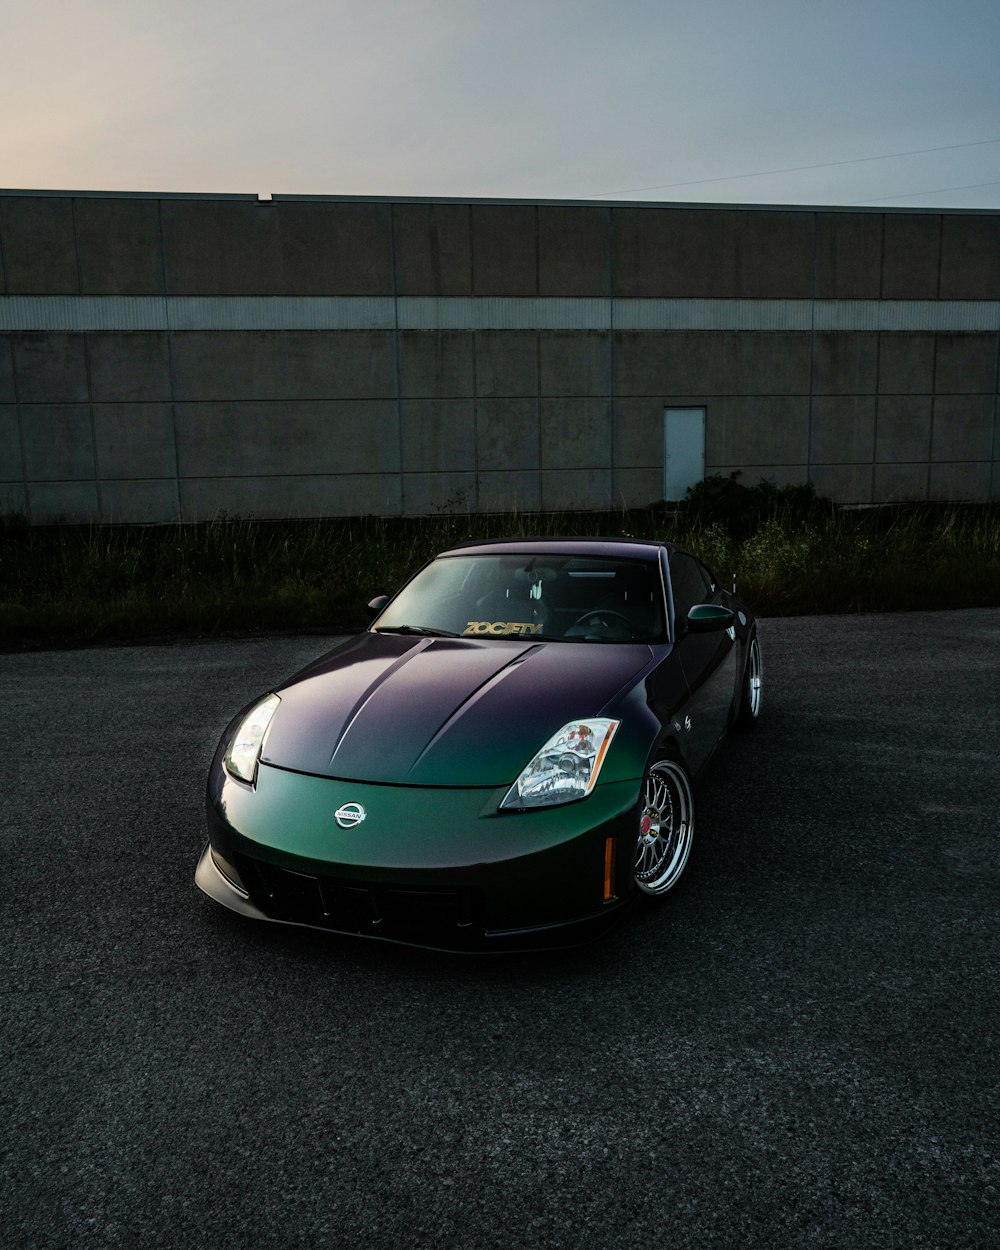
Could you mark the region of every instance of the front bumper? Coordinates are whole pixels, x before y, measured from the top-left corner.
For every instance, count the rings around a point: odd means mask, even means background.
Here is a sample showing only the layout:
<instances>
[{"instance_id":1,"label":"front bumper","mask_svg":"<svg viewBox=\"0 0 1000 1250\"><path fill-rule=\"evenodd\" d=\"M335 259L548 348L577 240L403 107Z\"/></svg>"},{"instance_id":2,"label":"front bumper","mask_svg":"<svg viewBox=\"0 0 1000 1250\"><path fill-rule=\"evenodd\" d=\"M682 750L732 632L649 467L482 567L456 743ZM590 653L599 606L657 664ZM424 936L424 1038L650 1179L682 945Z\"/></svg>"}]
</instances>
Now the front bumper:
<instances>
[{"instance_id":1,"label":"front bumper","mask_svg":"<svg viewBox=\"0 0 1000 1250\"><path fill-rule=\"evenodd\" d=\"M214 773L218 785L207 801L209 841L197 868L196 884L214 900L245 916L448 950L523 950L581 943L611 928L634 898L632 863L635 834L632 818L638 782L600 786L585 800L555 808L500 814L497 809L506 789L446 789L357 784L289 772L261 764L255 788ZM367 816L354 830L339 829L333 814L347 803L362 805ZM610 890L606 882L609 839L616 863Z\"/></svg>"}]
</instances>

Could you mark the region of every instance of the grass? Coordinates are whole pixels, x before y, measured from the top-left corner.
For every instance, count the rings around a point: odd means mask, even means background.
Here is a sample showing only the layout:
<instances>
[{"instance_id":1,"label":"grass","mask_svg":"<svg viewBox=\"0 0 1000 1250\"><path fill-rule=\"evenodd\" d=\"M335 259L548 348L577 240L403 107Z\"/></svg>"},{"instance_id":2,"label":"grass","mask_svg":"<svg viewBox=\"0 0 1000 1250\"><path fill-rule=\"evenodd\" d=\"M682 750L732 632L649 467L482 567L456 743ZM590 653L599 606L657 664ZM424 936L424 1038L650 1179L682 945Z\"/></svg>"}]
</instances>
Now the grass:
<instances>
[{"instance_id":1,"label":"grass","mask_svg":"<svg viewBox=\"0 0 1000 1250\"><path fill-rule=\"evenodd\" d=\"M173 636L211 636L277 630L350 631L366 624L365 603L377 593L392 591L437 551L462 539L551 533L671 539L702 556L727 588L735 575L739 595L761 616L1000 606L1000 504L843 511L799 488L780 491L766 484L750 490L716 478L678 510L663 506L618 513L519 514L411 519L360 518L289 522L217 521L196 525L31 528L19 517L0 518L0 644L8 647Z\"/></svg>"}]
</instances>

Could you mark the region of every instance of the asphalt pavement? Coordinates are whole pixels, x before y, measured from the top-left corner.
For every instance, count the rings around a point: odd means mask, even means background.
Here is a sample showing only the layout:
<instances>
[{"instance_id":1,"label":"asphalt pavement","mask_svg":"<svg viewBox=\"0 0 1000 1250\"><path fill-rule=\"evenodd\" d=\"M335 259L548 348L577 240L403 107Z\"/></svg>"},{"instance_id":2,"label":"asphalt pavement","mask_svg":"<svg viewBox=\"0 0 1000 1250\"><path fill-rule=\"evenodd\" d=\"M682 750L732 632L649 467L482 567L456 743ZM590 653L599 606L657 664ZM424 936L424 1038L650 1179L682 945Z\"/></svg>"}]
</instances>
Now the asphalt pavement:
<instances>
[{"instance_id":1,"label":"asphalt pavement","mask_svg":"<svg viewBox=\"0 0 1000 1250\"><path fill-rule=\"evenodd\" d=\"M242 920L202 897L191 881L203 838L204 779L217 736L236 709L333 643L314 637L0 655L0 928L0 1246L29 1250L121 1247L530 1250L535 1247L962 1248L1000 1247L998 1045L1000 610L763 621L765 700L760 728L730 740L700 785L697 840L683 884L661 909L637 915L604 941L578 951L532 956L454 957Z\"/></svg>"}]
</instances>

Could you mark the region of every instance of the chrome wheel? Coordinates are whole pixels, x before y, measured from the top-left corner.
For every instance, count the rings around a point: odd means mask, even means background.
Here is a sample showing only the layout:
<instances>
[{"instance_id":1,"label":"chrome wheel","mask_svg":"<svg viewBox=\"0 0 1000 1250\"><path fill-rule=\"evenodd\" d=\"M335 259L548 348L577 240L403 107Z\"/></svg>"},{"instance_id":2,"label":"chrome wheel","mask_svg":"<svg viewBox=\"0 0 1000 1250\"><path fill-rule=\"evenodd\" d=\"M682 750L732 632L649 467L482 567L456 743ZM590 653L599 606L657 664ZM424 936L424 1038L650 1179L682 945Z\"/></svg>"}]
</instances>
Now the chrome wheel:
<instances>
[{"instance_id":1,"label":"chrome wheel","mask_svg":"<svg viewBox=\"0 0 1000 1250\"><path fill-rule=\"evenodd\" d=\"M751 640L738 717L738 723L743 728L752 728L761 714L763 691L763 674L760 648L755 635Z\"/></svg>"},{"instance_id":2,"label":"chrome wheel","mask_svg":"<svg viewBox=\"0 0 1000 1250\"><path fill-rule=\"evenodd\" d=\"M693 836L694 808L693 790L687 774L681 765L671 760L665 760L652 765L645 778L639 809L639 826L635 870L635 881L640 890L649 895L662 896L674 886L683 872L690 850Z\"/></svg>"}]
</instances>

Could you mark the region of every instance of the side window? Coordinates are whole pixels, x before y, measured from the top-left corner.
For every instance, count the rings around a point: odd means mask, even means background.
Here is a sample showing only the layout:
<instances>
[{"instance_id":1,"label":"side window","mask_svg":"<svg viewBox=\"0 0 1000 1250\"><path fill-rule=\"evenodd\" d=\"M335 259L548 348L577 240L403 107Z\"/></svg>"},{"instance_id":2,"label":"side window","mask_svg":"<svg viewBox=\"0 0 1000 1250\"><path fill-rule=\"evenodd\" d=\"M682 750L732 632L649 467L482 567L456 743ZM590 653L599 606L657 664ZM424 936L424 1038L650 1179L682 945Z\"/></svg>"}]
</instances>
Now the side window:
<instances>
[{"instance_id":1,"label":"side window","mask_svg":"<svg viewBox=\"0 0 1000 1250\"><path fill-rule=\"evenodd\" d=\"M707 587L707 591L710 596L715 594L718 589L718 585L715 577L709 569L699 561L697 563Z\"/></svg>"},{"instance_id":2,"label":"side window","mask_svg":"<svg viewBox=\"0 0 1000 1250\"><path fill-rule=\"evenodd\" d=\"M678 633L682 632L681 624L686 618L691 607L705 601L711 596L700 565L694 558L679 552L673 552L670 558L670 575L674 606L674 620Z\"/></svg>"}]
</instances>

